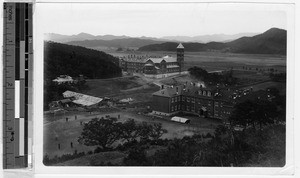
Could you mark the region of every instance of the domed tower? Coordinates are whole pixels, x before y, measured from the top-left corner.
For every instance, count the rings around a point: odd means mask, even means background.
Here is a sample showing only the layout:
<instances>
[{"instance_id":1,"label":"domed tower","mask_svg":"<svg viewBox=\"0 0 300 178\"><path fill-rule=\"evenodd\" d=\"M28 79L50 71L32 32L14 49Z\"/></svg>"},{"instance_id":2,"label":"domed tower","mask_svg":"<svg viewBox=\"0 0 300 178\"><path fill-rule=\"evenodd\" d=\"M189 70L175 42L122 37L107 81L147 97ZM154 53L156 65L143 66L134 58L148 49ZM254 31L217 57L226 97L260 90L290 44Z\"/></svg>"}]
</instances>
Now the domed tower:
<instances>
[{"instance_id":1,"label":"domed tower","mask_svg":"<svg viewBox=\"0 0 300 178\"><path fill-rule=\"evenodd\" d=\"M177 47L177 61L180 67L179 66L180 70L179 72L183 72L182 71L184 67L184 46L180 43Z\"/></svg>"}]
</instances>

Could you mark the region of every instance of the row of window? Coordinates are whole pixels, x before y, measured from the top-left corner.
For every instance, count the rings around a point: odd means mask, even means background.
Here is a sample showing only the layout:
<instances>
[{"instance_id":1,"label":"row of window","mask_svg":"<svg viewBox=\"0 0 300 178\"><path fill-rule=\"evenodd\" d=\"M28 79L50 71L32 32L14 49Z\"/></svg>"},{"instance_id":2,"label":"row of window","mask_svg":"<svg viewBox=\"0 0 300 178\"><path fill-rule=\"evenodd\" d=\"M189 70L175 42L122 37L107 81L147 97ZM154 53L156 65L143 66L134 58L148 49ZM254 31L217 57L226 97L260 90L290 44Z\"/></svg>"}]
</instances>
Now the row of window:
<instances>
[{"instance_id":1,"label":"row of window","mask_svg":"<svg viewBox=\"0 0 300 178\"><path fill-rule=\"evenodd\" d=\"M171 112L175 111L179 111L181 109L181 105L176 105L171 107Z\"/></svg>"},{"instance_id":2,"label":"row of window","mask_svg":"<svg viewBox=\"0 0 300 178\"><path fill-rule=\"evenodd\" d=\"M178 111L182 109L182 110L187 111L195 112L195 107L194 106L190 106L178 105L174 105L176 106L171 106L171 112ZM199 111L200 113L200 108ZM209 112L209 109L208 110ZM225 114L225 111L224 112Z\"/></svg>"},{"instance_id":3,"label":"row of window","mask_svg":"<svg viewBox=\"0 0 300 178\"><path fill-rule=\"evenodd\" d=\"M182 96L183 97L177 96L176 97L172 97L171 99L171 103L183 101L194 103L196 102L194 101L197 101L199 105L201 102L205 102L200 100L202 99L196 99L192 97L188 97ZM207 101L209 106L210 104L211 106L211 102L209 101Z\"/></svg>"}]
</instances>

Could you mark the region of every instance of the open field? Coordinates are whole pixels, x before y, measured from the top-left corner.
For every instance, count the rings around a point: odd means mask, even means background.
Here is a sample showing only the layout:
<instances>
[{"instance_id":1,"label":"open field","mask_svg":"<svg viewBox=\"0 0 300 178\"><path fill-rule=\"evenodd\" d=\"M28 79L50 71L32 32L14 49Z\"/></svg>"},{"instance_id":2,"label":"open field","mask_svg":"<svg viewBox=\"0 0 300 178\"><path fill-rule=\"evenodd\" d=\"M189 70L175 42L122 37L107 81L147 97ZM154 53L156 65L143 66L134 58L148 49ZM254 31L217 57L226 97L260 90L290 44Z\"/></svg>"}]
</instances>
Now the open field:
<instances>
[{"instance_id":1,"label":"open field","mask_svg":"<svg viewBox=\"0 0 300 178\"><path fill-rule=\"evenodd\" d=\"M90 147L82 145L77 142L77 139L80 135L83 127L79 122L87 122L93 118L97 117L98 118L104 117L109 114L112 117L116 117L121 116L118 121L123 122L131 118L138 122L142 122L145 121L149 123L162 123L163 128L165 128L169 133L164 134L162 138L166 138L170 139L175 138L181 138L185 136L190 136L196 133L200 134L204 134L209 133L213 134L215 127L221 123L219 120L215 120L203 118L195 117L188 117L192 120L190 124L185 124L173 122L167 119L154 119L150 117L136 114L125 111L119 111L121 112L107 113L92 113L92 114L81 112L83 113L76 113L77 119L75 119L75 115L70 112L65 116L61 116L60 119L53 119L53 121L48 122L44 124L44 155L47 154L51 158L55 156L60 156L64 154L71 154L76 150L79 152L87 152L95 149L97 147ZM52 116L48 115L46 119L50 121ZM66 122L65 117L69 118L69 122ZM71 148L71 141L73 144L73 148ZM58 144L60 144L60 149L58 149Z\"/></svg>"},{"instance_id":2,"label":"open field","mask_svg":"<svg viewBox=\"0 0 300 178\"><path fill-rule=\"evenodd\" d=\"M123 90L126 90L141 86L146 83L140 80L139 81L137 77L132 76L132 77L117 78L109 79L99 79L87 80L87 84L89 88L86 92L86 94L90 94L96 96L106 96L108 95L117 93Z\"/></svg>"}]
</instances>

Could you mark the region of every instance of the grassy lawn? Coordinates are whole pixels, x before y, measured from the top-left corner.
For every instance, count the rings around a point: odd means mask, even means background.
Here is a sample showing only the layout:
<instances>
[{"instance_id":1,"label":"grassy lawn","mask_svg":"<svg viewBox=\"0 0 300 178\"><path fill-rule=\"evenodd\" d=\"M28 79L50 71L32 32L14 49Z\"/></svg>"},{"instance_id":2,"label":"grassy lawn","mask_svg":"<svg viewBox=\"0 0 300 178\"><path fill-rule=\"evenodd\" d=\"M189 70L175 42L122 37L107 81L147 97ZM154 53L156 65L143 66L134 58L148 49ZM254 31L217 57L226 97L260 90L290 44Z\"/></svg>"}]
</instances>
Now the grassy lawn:
<instances>
[{"instance_id":1,"label":"grassy lawn","mask_svg":"<svg viewBox=\"0 0 300 178\"><path fill-rule=\"evenodd\" d=\"M89 88L86 92L86 94L88 94L96 96L103 96L117 93L121 91L122 90L126 90L138 87L140 87L146 83L139 79L139 77L133 76L131 77L118 78L106 79L99 79L87 80L87 84Z\"/></svg>"}]
</instances>

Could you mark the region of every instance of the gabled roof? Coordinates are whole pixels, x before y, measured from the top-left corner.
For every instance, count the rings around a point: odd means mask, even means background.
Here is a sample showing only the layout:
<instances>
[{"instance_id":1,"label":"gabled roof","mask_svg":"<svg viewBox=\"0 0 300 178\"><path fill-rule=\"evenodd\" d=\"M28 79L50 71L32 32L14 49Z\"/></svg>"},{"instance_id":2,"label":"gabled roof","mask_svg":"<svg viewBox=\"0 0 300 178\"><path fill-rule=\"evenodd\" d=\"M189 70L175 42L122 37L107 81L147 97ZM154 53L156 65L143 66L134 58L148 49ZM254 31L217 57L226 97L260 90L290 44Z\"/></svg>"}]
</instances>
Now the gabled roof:
<instances>
[{"instance_id":1,"label":"gabled roof","mask_svg":"<svg viewBox=\"0 0 300 178\"><path fill-rule=\"evenodd\" d=\"M184 47L181 42L177 47L177 49L184 49Z\"/></svg>"},{"instance_id":2,"label":"gabled roof","mask_svg":"<svg viewBox=\"0 0 300 178\"><path fill-rule=\"evenodd\" d=\"M166 63L177 62L177 58L176 58L169 56L165 56L161 58L148 58L147 61L151 60L153 63L160 63L164 60Z\"/></svg>"}]
</instances>

